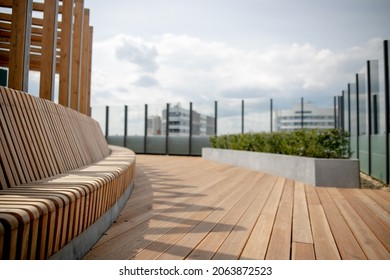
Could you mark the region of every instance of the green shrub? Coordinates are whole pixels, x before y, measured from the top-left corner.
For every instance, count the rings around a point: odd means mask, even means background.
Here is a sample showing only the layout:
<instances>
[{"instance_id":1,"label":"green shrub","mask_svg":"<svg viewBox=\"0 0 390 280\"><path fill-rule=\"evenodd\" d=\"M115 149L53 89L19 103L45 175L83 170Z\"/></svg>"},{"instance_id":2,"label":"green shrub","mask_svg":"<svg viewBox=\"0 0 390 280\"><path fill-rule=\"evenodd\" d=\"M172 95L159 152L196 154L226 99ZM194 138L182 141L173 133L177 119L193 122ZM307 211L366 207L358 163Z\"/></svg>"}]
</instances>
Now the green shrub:
<instances>
[{"instance_id":1,"label":"green shrub","mask_svg":"<svg viewBox=\"0 0 390 280\"><path fill-rule=\"evenodd\" d=\"M326 130L310 129L303 129L290 132L258 133L234 134L218 136L212 136L210 140L213 148L240 150L293 155L320 158L350 158L348 133L341 130L333 129Z\"/></svg>"}]
</instances>

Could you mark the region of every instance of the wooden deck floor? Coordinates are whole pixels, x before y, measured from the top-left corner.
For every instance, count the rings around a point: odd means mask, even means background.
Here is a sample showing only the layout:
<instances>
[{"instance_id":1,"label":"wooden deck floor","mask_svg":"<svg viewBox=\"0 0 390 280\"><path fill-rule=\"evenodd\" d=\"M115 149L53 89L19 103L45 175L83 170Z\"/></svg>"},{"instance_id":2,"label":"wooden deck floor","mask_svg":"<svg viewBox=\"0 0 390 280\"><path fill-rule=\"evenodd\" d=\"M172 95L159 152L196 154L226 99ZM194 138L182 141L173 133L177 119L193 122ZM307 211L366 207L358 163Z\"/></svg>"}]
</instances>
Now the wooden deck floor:
<instances>
[{"instance_id":1,"label":"wooden deck floor","mask_svg":"<svg viewBox=\"0 0 390 280\"><path fill-rule=\"evenodd\" d=\"M184 157L138 155L135 187L131 197L115 223L98 242L85 257L85 259L171 259L334 259L390 259L390 193L385 191L353 189L317 188L297 182L245 169L218 164L198 158Z\"/></svg>"}]
</instances>

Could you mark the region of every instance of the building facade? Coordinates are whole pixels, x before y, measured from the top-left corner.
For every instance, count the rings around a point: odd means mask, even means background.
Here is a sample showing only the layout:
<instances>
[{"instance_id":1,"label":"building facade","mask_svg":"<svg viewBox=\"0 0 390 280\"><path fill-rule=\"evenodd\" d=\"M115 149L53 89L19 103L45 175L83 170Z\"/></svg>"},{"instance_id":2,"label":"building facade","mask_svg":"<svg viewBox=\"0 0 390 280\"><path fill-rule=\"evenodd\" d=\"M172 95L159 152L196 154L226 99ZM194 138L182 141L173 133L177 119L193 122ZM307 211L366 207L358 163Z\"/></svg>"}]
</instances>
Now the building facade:
<instances>
[{"instance_id":1,"label":"building facade","mask_svg":"<svg viewBox=\"0 0 390 280\"><path fill-rule=\"evenodd\" d=\"M149 116L147 120L147 134L150 135L161 135L161 128L162 124L161 117L159 116Z\"/></svg>"},{"instance_id":2,"label":"building facade","mask_svg":"<svg viewBox=\"0 0 390 280\"><path fill-rule=\"evenodd\" d=\"M304 128L309 129L330 129L335 127L334 108L324 108L318 107L313 104L309 102L303 104L303 111L301 103L297 105L290 109L277 110L275 113L274 122L276 125L276 131L291 131Z\"/></svg>"},{"instance_id":3,"label":"building facade","mask_svg":"<svg viewBox=\"0 0 390 280\"><path fill-rule=\"evenodd\" d=\"M190 118L191 114L190 110L183 108L178 104L169 108L169 135L182 136L188 136L190 133L190 126L191 120L192 122L192 136L209 136L214 134L215 130L215 126L214 117L208 116L197 112L193 110L192 112L192 121ZM164 109L162 113L161 130L161 134L164 135L166 134L166 109Z\"/></svg>"}]
</instances>

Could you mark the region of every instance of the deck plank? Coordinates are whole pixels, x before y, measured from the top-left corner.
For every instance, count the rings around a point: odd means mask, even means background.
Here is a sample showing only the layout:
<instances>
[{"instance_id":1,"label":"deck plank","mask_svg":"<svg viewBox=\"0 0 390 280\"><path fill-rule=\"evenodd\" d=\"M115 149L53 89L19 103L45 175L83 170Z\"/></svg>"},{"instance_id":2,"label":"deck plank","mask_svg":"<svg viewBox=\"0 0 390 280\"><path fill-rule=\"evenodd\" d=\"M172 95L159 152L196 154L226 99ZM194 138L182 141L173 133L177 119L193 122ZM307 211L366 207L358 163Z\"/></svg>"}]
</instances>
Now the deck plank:
<instances>
[{"instance_id":1,"label":"deck plank","mask_svg":"<svg viewBox=\"0 0 390 280\"><path fill-rule=\"evenodd\" d=\"M366 257L358 242L357 242L353 233L345 221L343 217L329 193L327 189L323 188L319 188L317 191L324 209L325 213L327 219L342 259L348 259L346 260L357 259L366 259Z\"/></svg>"},{"instance_id":2,"label":"deck plank","mask_svg":"<svg viewBox=\"0 0 390 280\"><path fill-rule=\"evenodd\" d=\"M268 196L270 192L271 188L264 188L258 187L267 182L263 179L269 180L268 176L260 178L260 181L255 181L254 186L255 184L256 190L252 194L253 199L249 206L239 220L232 230L228 235L216 252L216 254L211 258L220 260L227 259L238 258L245 245L246 241L250 234L254 225L255 224ZM212 239L210 242L215 244Z\"/></svg>"},{"instance_id":3,"label":"deck plank","mask_svg":"<svg viewBox=\"0 0 390 280\"><path fill-rule=\"evenodd\" d=\"M353 191L347 190L341 190L341 192L345 198L360 217L364 222L381 242L389 252L390 250L390 238L388 238L390 235L390 228L385 225L370 209L370 208L363 204L363 203L359 196L360 192Z\"/></svg>"},{"instance_id":4,"label":"deck plank","mask_svg":"<svg viewBox=\"0 0 390 280\"><path fill-rule=\"evenodd\" d=\"M293 201L294 184L293 180L287 180L286 183L278 210L269 246L266 257L267 260L290 260L291 250L290 246L291 242L292 222Z\"/></svg>"},{"instance_id":5,"label":"deck plank","mask_svg":"<svg viewBox=\"0 0 390 280\"><path fill-rule=\"evenodd\" d=\"M252 197L252 191L255 187L251 186L253 187L247 191L242 191L238 194L228 201L229 204L224 205L220 211L215 211L204 220L188 234L186 235L172 246L162 255L157 259L183 259L187 257L191 252L205 237L210 232L218 225L219 226L219 230L224 231L228 230L232 224L226 223L225 215L230 215L233 219L239 215L240 210L236 210L242 206L247 204ZM249 178L245 179L243 178L235 183L245 185L249 183L253 179ZM234 208L233 212L230 211Z\"/></svg>"},{"instance_id":6,"label":"deck plank","mask_svg":"<svg viewBox=\"0 0 390 280\"><path fill-rule=\"evenodd\" d=\"M133 259L140 260L163 259L176 260L187 259L361 259L390 259L389 252L390 237L388 233L390 220L388 196L374 190L319 188L267 174L204 160L200 158L187 157L138 155L134 190L129 200L114 224L83 259Z\"/></svg>"},{"instance_id":7,"label":"deck plank","mask_svg":"<svg viewBox=\"0 0 390 280\"><path fill-rule=\"evenodd\" d=\"M379 240L366 224L351 206L339 190L333 188L328 190L333 197L336 204L352 231L353 231L356 238L368 259L390 259L390 254Z\"/></svg>"},{"instance_id":8,"label":"deck plank","mask_svg":"<svg viewBox=\"0 0 390 280\"><path fill-rule=\"evenodd\" d=\"M323 208L317 193L314 186L305 185L305 187L309 210L310 219L313 236L315 254L317 259L324 260L336 260L340 259L340 256L330 228Z\"/></svg>"},{"instance_id":9,"label":"deck plank","mask_svg":"<svg viewBox=\"0 0 390 280\"><path fill-rule=\"evenodd\" d=\"M280 199L284 188L285 180L281 178L277 178L270 195L264 207L254 228L240 257L240 259L247 260L254 259L258 259L263 260L265 258L275 219Z\"/></svg>"},{"instance_id":10,"label":"deck plank","mask_svg":"<svg viewBox=\"0 0 390 280\"><path fill-rule=\"evenodd\" d=\"M203 223L206 218L210 219L209 215L220 215L213 212L218 212L223 211L225 207L235 201L243 192L237 188L236 189L234 184L229 184L227 180L223 187L225 188L220 188L220 192L216 192L216 196L213 196L208 203L214 206L210 208L210 211L206 211L195 213L189 217L189 221L195 221L192 223L186 223L187 228L184 228L179 224L156 241L151 244L135 256L134 255L134 259L155 259L167 251L172 245L176 243L197 227L201 227L199 224ZM222 199L219 197L223 197Z\"/></svg>"}]
</instances>

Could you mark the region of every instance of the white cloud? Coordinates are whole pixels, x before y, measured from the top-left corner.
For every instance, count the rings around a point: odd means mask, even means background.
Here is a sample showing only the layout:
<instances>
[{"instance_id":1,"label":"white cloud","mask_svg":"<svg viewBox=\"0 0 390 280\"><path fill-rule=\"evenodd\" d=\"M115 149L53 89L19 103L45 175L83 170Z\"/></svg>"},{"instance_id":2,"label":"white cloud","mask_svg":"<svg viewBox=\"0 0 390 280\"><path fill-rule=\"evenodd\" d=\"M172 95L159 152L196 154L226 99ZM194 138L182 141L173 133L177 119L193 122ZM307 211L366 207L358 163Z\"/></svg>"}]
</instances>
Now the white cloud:
<instances>
[{"instance_id":1,"label":"white cloud","mask_svg":"<svg viewBox=\"0 0 390 280\"><path fill-rule=\"evenodd\" d=\"M219 42L205 41L195 37L186 35L165 34L148 40L138 37L127 36L122 34L94 45L92 92L92 106L128 104L163 103L168 102L211 101L225 99L298 98L302 96L327 95L331 97L338 94L372 55L372 48L380 46L380 39L371 40L364 45L341 51L335 51L328 49L319 49L309 44L295 44L275 45L262 49L247 51L240 50Z\"/></svg>"},{"instance_id":2,"label":"white cloud","mask_svg":"<svg viewBox=\"0 0 390 280\"><path fill-rule=\"evenodd\" d=\"M115 47L115 55L117 59L124 62L128 62L137 65L142 71L149 72L153 72L157 71L158 67L156 60L158 54L155 47L151 44L147 43L140 38L138 38L127 36L117 36L117 44Z\"/></svg>"}]
</instances>

